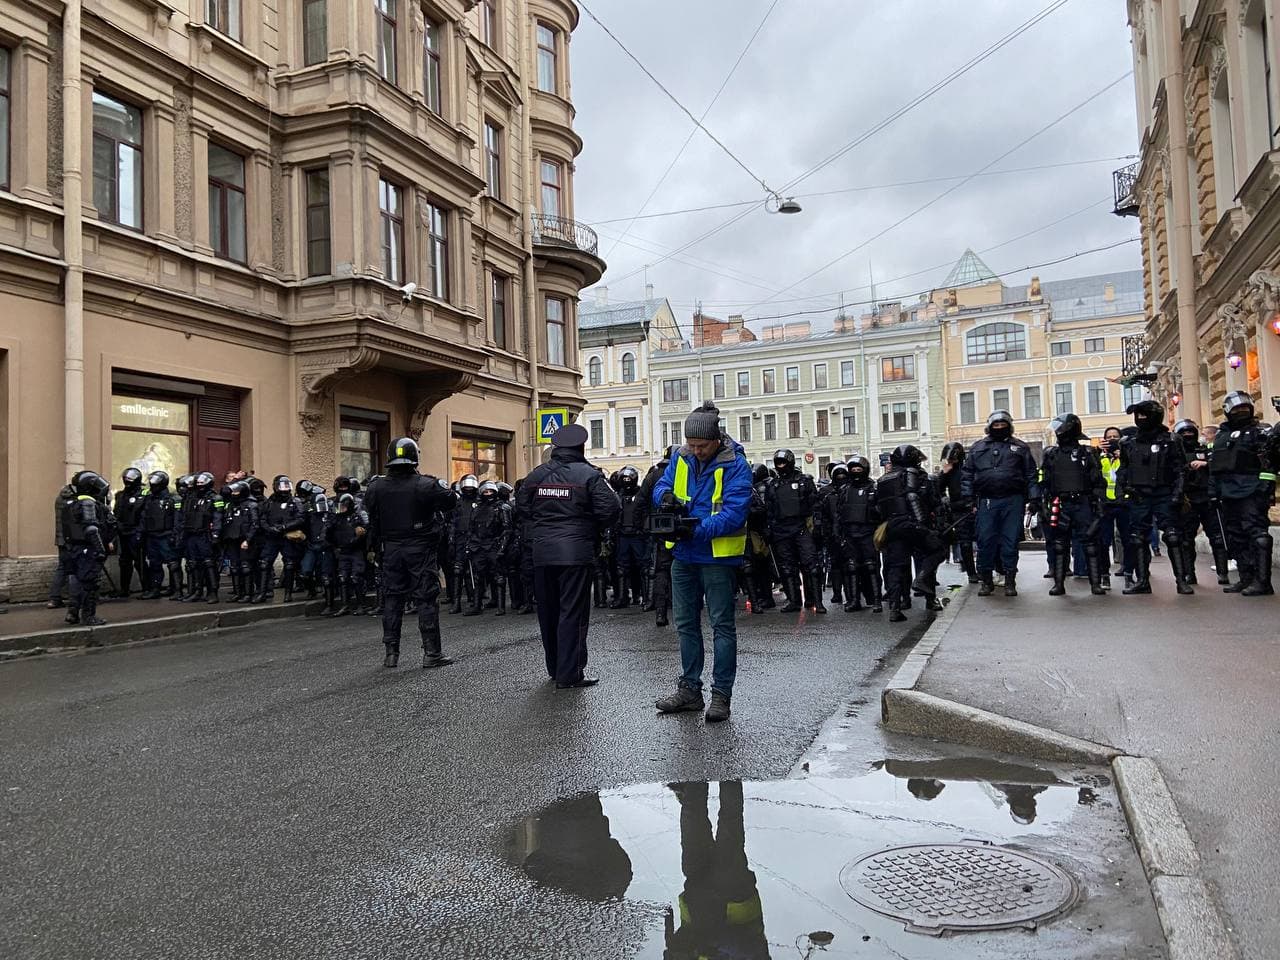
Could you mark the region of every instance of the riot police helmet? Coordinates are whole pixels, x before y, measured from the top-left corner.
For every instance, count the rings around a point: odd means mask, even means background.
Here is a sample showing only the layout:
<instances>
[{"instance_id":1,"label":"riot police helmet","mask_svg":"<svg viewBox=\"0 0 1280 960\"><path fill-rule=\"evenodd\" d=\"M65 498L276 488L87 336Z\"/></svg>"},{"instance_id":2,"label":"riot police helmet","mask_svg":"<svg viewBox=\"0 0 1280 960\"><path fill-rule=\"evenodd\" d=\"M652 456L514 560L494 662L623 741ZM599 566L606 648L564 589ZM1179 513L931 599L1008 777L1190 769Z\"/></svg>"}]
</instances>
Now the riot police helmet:
<instances>
[{"instance_id":1,"label":"riot police helmet","mask_svg":"<svg viewBox=\"0 0 1280 960\"><path fill-rule=\"evenodd\" d=\"M337 513L347 513L355 510L355 497L350 493L342 493L338 498L336 508Z\"/></svg>"},{"instance_id":2,"label":"riot police helmet","mask_svg":"<svg viewBox=\"0 0 1280 960\"><path fill-rule=\"evenodd\" d=\"M76 477L75 488L78 495L89 496L96 500L101 500L108 494L110 487L109 482L94 471L84 471Z\"/></svg>"},{"instance_id":3,"label":"riot police helmet","mask_svg":"<svg viewBox=\"0 0 1280 960\"><path fill-rule=\"evenodd\" d=\"M793 451L789 449L778 449L773 456L773 464L775 468L780 471L788 471L794 469L795 465L795 455Z\"/></svg>"},{"instance_id":4,"label":"riot police helmet","mask_svg":"<svg viewBox=\"0 0 1280 960\"><path fill-rule=\"evenodd\" d=\"M832 484L837 485L844 483L849 479L850 474L847 465L837 462L830 465L830 479Z\"/></svg>"},{"instance_id":5,"label":"riot police helmet","mask_svg":"<svg viewBox=\"0 0 1280 960\"><path fill-rule=\"evenodd\" d=\"M333 489L336 494L351 493L351 486L354 479L346 475L335 477Z\"/></svg>"},{"instance_id":6,"label":"riot police helmet","mask_svg":"<svg viewBox=\"0 0 1280 960\"><path fill-rule=\"evenodd\" d=\"M891 454L890 463L898 466L917 467L926 459L924 453L915 446L910 444L904 444L897 447Z\"/></svg>"},{"instance_id":7,"label":"riot police helmet","mask_svg":"<svg viewBox=\"0 0 1280 960\"><path fill-rule=\"evenodd\" d=\"M753 484L762 482L769 479L769 468L767 464L761 463L754 467L752 476Z\"/></svg>"},{"instance_id":8,"label":"riot police helmet","mask_svg":"<svg viewBox=\"0 0 1280 960\"><path fill-rule=\"evenodd\" d=\"M168 488L170 478L166 472L157 470L151 473L146 480L152 493L160 493Z\"/></svg>"},{"instance_id":9,"label":"riot police helmet","mask_svg":"<svg viewBox=\"0 0 1280 960\"><path fill-rule=\"evenodd\" d=\"M250 492L250 487L248 482L241 480L239 481L234 481L228 486L227 491L230 498L235 501L242 501L248 497Z\"/></svg>"},{"instance_id":10,"label":"riot police helmet","mask_svg":"<svg viewBox=\"0 0 1280 960\"><path fill-rule=\"evenodd\" d=\"M955 465L963 464L966 454L965 448L961 442L953 441L946 444L941 451L941 459L946 462L949 462Z\"/></svg>"},{"instance_id":11,"label":"riot police helmet","mask_svg":"<svg viewBox=\"0 0 1280 960\"><path fill-rule=\"evenodd\" d=\"M296 486L296 492L299 497L310 497L316 492L313 487L313 482L307 479L303 479L298 482Z\"/></svg>"},{"instance_id":12,"label":"riot police helmet","mask_svg":"<svg viewBox=\"0 0 1280 960\"><path fill-rule=\"evenodd\" d=\"M266 491L266 486L264 482L260 477L252 476L247 479L251 495L258 497L265 495Z\"/></svg>"},{"instance_id":13,"label":"riot police helmet","mask_svg":"<svg viewBox=\"0 0 1280 960\"><path fill-rule=\"evenodd\" d=\"M1152 399L1145 399L1132 404L1126 409L1126 413L1134 417L1135 423L1139 427L1159 424L1163 419L1165 411L1163 406L1158 402Z\"/></svg>"},{"instance_id":14,"label":"riot police helmet","mask_svg":"<svg viewBox=\"0 0 1280 960\"><path fill-rule=\"evenodd\" d=\"M400 437L390 444L388 450L387 466L417 466L420 461L420 452L418 444L410 437Z\"/></svg>"},{"instance_id":15,"label":"riot police helmet","mask_svg":"<svg viewBox=\"0 0 1280 960\"><path fill-rule=\"evenodd\" d=\"M213 489L215 482L215 477L210 471L202 471L195 476L193 483L194 487L201 491L209 491Z\"/></svg>"},{"instance_id":16,"label":"riot police helmet","mask_svg":"<svg viewBox=\"0 0 1280 960\"><path fill-rule=\"evenodd\" d=\"M1254 403L1250 394L1244 391L1232 391L1225 396L1222 409L1228 421L1243 421L1253 418L1255 411Z\"/></svg>"},{"instance_id":17,"label":"riot police helmet","mask_svg":"<svg viewBox=\"0 0 1280 960\"><path fill-rule=\"evenodd\" d=\"M292 494L294 490L294 486L292 480L286 475L281 474L276 476L273 480L272 487L273 495Z\"/></svg>"},{"instance_id":18,"label":"riot police helmet","mask_svg":"<svg viewBox=\"0 0 1280 960\"><path fill-rule=\"evenodd\" d=\"M514 493L514 489L512 485L505 482L497 482L497 489L498 497L501 502L509 502L511 497Z\"/></svg>"},{"instance_id":19,"label":"riot police helmet","mask_svg":"<svg viewBox=\"0 0 1280 960\"><path fill-rule=\"evenodd\" d=\"M863 456L859 456L850 459L846 464L851 480L855 479L870 478L871 464L869 459Z\"/></svg>"},{"instance_id":20,"label":"riot police helmet","mask_svg":"<svg viewBox=\"0 0 1280 960\"><path fill-rule=\"evenodd\" d=\"M1002 409L996 409L988 418L986 424L986 431L989 436L1011 436L1014 429L1014 421L1009 411Z\"/></svg>"},{"instance_id":21,"label":"riot police helmet","mask_svg":"<svg viewBox=\"0 0 1280 960\"><path fill-rule=\"evenodd\" d=\"M458 481L458 491L461 496L468 498L474 497L477 493L480 486L480 482L474 474L467 474Z\"/></svg>"},{"instance_id":22,"label":"riot police helmet","mask_svg":"<svg viewBox=\"0 0 1280 960\"><path fill-rule=\"evenodd\" d=\"M1176 422L1172 431L1178 436L1191 439L1193 441L1198 440L1200 431L1198 426L1193 420L1184 418Z\"/></svg>"},{"instance_id":23,"label":"riot police helmet","mask_svg":"<svg viewBox=\"0 0 1280 960\"><path fill-rule=\"evenodd\" d=\"M190 474L180 475L176 482L176 488L179 493L184 493L190 490L194 481L194 475Z\"/></svg>"},{"instance_id":24,"label":"riot police helmet","mask_svg":"<svg viewBox=\"0 0 1280 960\"><path fill-rule=\"evenodd\" d=\"M478 492L479 499L486 501L496 500L497 496L497 483L491 480L487 480L479 485Z\"/></svg>"},{"instance_id":25,"label":"riot police helmet","mask_svg":"<svg viewBox=\"0 0 1280 960\"><path fill-rule=\"evenodd\" d=\"M632 490L638 487L640 477L637 469L633 466L627 465L620 470L618 476L619 482L622 488L628 490Z\"/></svg>"},{"instance_id":26,"label":"riot police helmet","mask_svg":"<svg viewBox=\"0 0 1280 960\"><path fill-rule=\"evenodd\" d=\"M136 487L141 485L143 477L141 471L134 467L129 467L124 470L121 475L122 484L126 488Z\"/></svg>"},{"instance_id":27,"label":"riot police helmet","mask_svg":"<svg viewBox=\"0 0 1280 960\"><path fill-rule=\"evenodd\" d=\"M1054 419L1050 425L1053 432L1060 442L1068 441L1080 438L1083 432L1082 423L1079 417L1073 413L1066 413Z\"/></svg>"}]
</instances>

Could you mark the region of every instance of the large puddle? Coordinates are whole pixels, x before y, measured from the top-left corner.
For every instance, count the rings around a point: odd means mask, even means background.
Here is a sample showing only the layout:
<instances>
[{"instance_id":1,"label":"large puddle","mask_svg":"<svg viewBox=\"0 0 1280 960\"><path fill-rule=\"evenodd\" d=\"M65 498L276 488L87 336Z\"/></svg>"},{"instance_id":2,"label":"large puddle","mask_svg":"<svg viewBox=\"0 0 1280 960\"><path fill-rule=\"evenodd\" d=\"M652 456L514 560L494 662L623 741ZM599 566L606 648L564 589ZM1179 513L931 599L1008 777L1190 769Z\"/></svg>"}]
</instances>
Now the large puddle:
<instances>
[{"instance_id":1,"label":"large puddle","mask_svg":"<svg viewBox=\"0 0 1280 960\"><path fill-rule=\"evenodd\" d=\"M644 958L922 957L1112 956L1107 938L1084 944L1084 928L1067 915L1038 929L928 937L906 932L903 923L864 908L841 889L840 872L851 861L886 848L919 843L1005 844L1041 855L1076 876L1106 872L1107 859L1095 845L1063 842L1062 837L1114 812L1107 778L1090 776L1075 784L1039 769L981 760L887 761L872 764L866 776L850 779L808 778L787 781L649 784L567 798L516 824L508 838L508 856L536 882L596 903L621 898L662 906L664 919L635 953ZM1162 954L1142 952L1122 955L1148 957Z\"/></svg>"}]
</instances>

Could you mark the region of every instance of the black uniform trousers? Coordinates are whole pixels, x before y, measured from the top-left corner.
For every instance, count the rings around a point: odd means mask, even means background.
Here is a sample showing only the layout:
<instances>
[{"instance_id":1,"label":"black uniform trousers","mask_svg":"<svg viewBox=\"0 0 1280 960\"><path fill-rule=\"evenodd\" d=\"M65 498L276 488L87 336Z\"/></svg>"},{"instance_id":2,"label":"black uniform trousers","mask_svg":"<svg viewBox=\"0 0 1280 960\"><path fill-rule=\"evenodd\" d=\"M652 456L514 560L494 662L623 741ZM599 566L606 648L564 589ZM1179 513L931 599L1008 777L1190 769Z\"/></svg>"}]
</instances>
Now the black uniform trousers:
<instances>
[{"instance_id":1,"label":"black uniform trousers","mask_svg":"<svg viewBox=\"0 0 1280 960\"><path fill-rule=\"evenodd\" d=\"M95 554L93 548L80 544L73 544L68 547L68 570L70 577L69 591L70 609L75 612L82 612L85 617L93 616L96 610L99 583L103 568L103 558Z\"/></svg>"},{"instance_id":2,"label":"black uniform trousers","mask_svg":"<svg viewBox=\"0 0 1280 960\"><path fill-rule=\"evenodd\" d=\"M399 646L405 602L409 597L415 601L423 649L429 654L439 655L441 648L438 601L440 590L439 570L434 540L387 541L383 548L381 564L383 643Z\"/></svg>"},{"instance_id":3,"label":"black uniform trousers","mask_svg":"<svg viewBox=\"0 0 1280 960\"><path fill-rule=\"evenodd\" d=\"M802 524L793 521L776 524L771 531L771 547L780 572L784 577L790 574L812 575L818 569L818 553L812 533Z\"/></svg>"},{"instance_id":4,"label":"black uniform trousers","mask_svg":"<svg viewBox=\"0 0 1280 960\"><path fill-rule=\"evenodd\" d=\"M1257 565L1255 560L1260 544L1270 545L1268 510L1271 498L1269 490L1245 497L1221 500L1222 521L1224 525L1231 557L1236 560L1242 581L1251 581L1255 575Z\"/></svg>"},{"instance_id":5,"label":"black uniform trousers","mask_svg":"<svg viewBox=\"0 0 1280 960\"><path fill-rule=\"evenodd\" d=\"M591 609L594 569L592 564L544 565L534 567L533 575L539 625L545 653L547 673L558 683L574 683L581 680L588 660L587 639Z\"/></svg>"},{"instance_id":6,"label":"black uniform trousers","mask_svg":"<svg viewBox=\"0 0 1280 960\"><path fill-rule=\"evenodd\" d=\"M1059 520L1057 526L1050 526L1046 528L1048 535L1054 542L1054 551L1063 550L1069 558L1073 539L1078 538L1081 543L1096 543L1098 530L1090 532L1097 518L1087 497L1074 498L1068 495L1062 495L1059 500L1060 506ZM1046 511L1050 511L1052 506L1046 505Z\"/></svg>"},{"instance_id":7,"label":"black uniform trousers","mask_svg":"<svg viewBox=\"0 0 1280 960\"><path fill-rule=\"evenodd\" d=\"M885 594L891 605L906 606L910 600L913 559L920 581L936 592L936 570L946 556L947 546L934 532L911 521L900 519L892 521L885 540L884 557L884 585Z\"/></svg>"},{"instance_id":8,"label":"black uniform trousers","mask_svg":"<svg viewBox=\"0 0 1280 960\"><path fill-rule=\"evenodd\" d=\"M135 530L127 533L121 532L119 536L119 564L120 582L119 586L121 595L126 596L131 592L131 586L134 570L139 573L144 591L149 586L145 554L144 535L141 530Z\"/></svg>"},{"instance_id":9,"label":"black uniform trousers","mask_svg":"<svg viewBox=\"0 0 1280 960\"><path fill-rule=\"evenodd\" d=\"M1130 502L1130 539L1136 548L1150 550L1151 538L1153 527L1159 530L1168 546L1172 547L1180 542L1180 530L1175 513L1171 490L1166 488L1132 491Z\"/></svg>"}]
</instances>

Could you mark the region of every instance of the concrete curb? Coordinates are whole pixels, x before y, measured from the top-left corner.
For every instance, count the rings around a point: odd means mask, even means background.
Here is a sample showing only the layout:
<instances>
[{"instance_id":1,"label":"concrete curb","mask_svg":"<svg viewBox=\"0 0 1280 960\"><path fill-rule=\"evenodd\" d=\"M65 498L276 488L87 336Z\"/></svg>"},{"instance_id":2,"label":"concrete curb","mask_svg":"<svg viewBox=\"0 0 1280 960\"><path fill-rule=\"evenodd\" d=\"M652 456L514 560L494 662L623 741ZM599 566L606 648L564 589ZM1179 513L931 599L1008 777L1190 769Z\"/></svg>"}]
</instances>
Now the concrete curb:
<instances>
[{"instance_id":1,"label":"concrete curb","mask_svg":"<svg viewBox=\"0 0 1280 960\"><path fill-rule=\"evenodd\" d=\"M257 622L314 615L324 606L321 601L297 601L292 603L267 606L232 607L108 624L97 627L71 627L0 637L0 662L53 652L95 646L111 646L174 637L203 634L213 630L247 626Z\"/></svg>"}]
</instances>

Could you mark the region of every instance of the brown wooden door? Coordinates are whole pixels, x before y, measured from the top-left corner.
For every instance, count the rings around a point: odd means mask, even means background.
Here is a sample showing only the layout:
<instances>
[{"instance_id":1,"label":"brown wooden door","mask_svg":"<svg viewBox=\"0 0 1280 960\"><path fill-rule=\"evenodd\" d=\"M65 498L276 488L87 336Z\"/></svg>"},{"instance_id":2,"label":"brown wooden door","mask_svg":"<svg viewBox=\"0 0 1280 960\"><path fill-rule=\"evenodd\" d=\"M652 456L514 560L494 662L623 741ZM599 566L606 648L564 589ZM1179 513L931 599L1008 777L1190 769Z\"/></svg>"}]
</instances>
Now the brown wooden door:
<instances>
[{"instance_id":1,"label":"brown wooden door","mask_svg":"<svg viewBox=\"0 0 1280 960\"><path fill-rule=\"evenodd\" d=\"M240 430L197 426L196 447L193 466L198 470L207 470L214 474L219 486L228 472L240 469Z\"/></svg>"}]
</instances>

